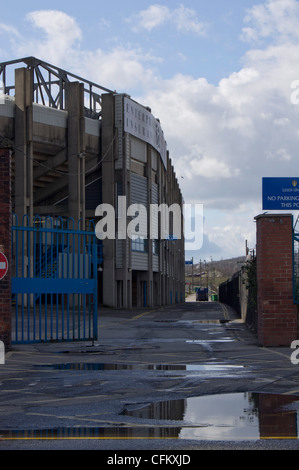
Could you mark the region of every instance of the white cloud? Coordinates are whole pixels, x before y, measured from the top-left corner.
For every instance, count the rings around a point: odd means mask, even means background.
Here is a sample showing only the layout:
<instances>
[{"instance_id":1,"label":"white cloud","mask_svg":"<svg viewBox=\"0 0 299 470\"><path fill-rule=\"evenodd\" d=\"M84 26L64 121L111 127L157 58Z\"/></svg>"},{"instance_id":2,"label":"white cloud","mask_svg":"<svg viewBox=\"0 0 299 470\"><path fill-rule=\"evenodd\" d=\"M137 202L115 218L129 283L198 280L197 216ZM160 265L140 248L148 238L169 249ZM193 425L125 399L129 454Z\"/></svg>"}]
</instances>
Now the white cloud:
<instances>
[{"instance_id":1,"label":"white cloud","mask_svg":"<svg viewBox=\"0 0 299 470\"><path fill-rule=\"evenodd\" d=\"M52 10L40 10L28 13L25 19L30 23L33 33L30 37L18 35L18 41L13 37L17 34L13 27L5 25L5 30L14 38L13 45L13 55L18 57L35 56L84 77L110 89L129 92L142 82L144 85L155 82L155 76L150 66L155 67L162 59L146 53L140 49L129 47L125 45L117 45L109 50L100 49L88 50L81 49L80 45L82 37L82 31L76 19L60 11Z\"/></svg>"},{"instance_id":2,"label":"white cloud","mask_svg":"<svg viewBox=\"0 0 299 470\"><path fill-rule=\"evenodd\" d=\"M41 10L37 11L31 12L26 15L26 19L31 22L33 26L42 29L46 34L48 39L50 38L59 42L59 40L63 39L63 44L72 45L76 40L80 40L82 37L82 33L75 19L67 14L60 11L54 10Z\"/></svg>"},{"instance_id":3,"label":"white cloud","mask_svg":"<svg viewBox=\"0 0 299 470\"><path fill-rule=\"evenodd\" d=\"M197 35L204 35L206 31L207 25L203 22L199 21L194 10L187 8L181 5L177 9L173 10L171 16L174 23L176 27L179 31L184 31L194 33Z\"/></svg>"},{"instance_id":4,"label":"white cloud","mask_svg":"<svg viewBox=\"0 0 299 470\"><path fill-rule=\"evenodd\" d=\"M61 64L67 56L69 61L75 56L75 49L79 48L82 33L75 19L60 11L52 10L41 10L28 13L25 18L30 24L34 31L39 30L44 33L43 38L38 37L38 39L33 38L29 40L26 37L15 46L20 56L31 55L41 58L47 58L48 61Z\"/></svg>"},{"instance_id":5,"label":"white cloud","mask_svg":"<svg viewBox=\"0 0 299 470\"><path fill-rule=\"evenodd\" d=\"M22 37L21 36L18 30L14 27L10 25L5 24L0 22L0 33L4 33L15 36L18 38Z\"/></svg>"},{"instance_id":6,"label":"white cloud","mask_svg":"<svg viewBox=\"0 0 299 470\"><path fill-rule=\"evenodd\" d=\"M151 68L146 66L147 62L154 63L156 59L144 55L141 50L135 49L130 49L120 46L118 46L107 52L101 49L91 52L82 52L80 55L80 62L78 65L78 73L82 74L82 68L85 72L84 77L94 81L99 84L111 89L115 89L119 92L129 92L141 82L145 85L155 84L155 76Z\"/></svg>"},{"instance_id":7,"label":"white cloud","mask_svg":"<svg viewBox=\"0 0 299 470\"><path fill-rule=\"evenodd\" d=\"M243 27L243 39L251 41L268 38L271 36L271 40L273 40L273 34L277 35L278 40L298 39L299 35L298 23L299 13L299 3L295 0L267 0L264 4L256 5L250 10L245 18L245 22L251 26Z\"/></svg>"},{"instance_id":8,"label":"white cloud","mask_svg":"<svg viewBox=\"0 0 299 470\"><path fill-rule=\"evenodd\" d=\"M162 25L171 18L171 14L169 8L161 5L151 5L148 9L140 11L140 12L132 17L130 21L132 21L133 25L132 29L135 31L139 31L140 29L144 29L148 31L152 31L153 29L158 27Z\"/></svg>"},{"instance_id":9,"label":"white cloud","mask_svg":"<svg viewBox=\"0 0 299 470\"><path fill-rule=\"evenodd\" d=\"M213 179L215 181L225 178L230 178L238 176L241 171L237 168L230 168L226 162L217 160L216 158L210 158L206 156L202 158L198 157L194 158L189 161L190 169L192 177L201 176L205 178Z\"/></svg>"},{"instance_id":10,"label":"white cloud","mask_svg":"<svg viewBox=\"0 0 299 470\"><path fill-rule=\"evenodd\" d=\"M207 25L198 19L195 11L191 9L187 8L183 5L181 5L177 8L173 10L163 5L156 4L154 5L150 5L145 11L144 9L127 20L132 24L132 31L138 32L142 30L146 30L150 32L154 29L162 26L166 24L173 25L178 31L194 33L196 35L204 35L206 31Z\"/></svg>"},{"instance_id":11,"label":"white cloud","mask_svg":"<svg viewBox=\"0 0 299 470\"><path fill-rule=\"evenodd\" d=\"M292 80L299 78L299 65L293 58L299 54L298 46L282 43L278 45L249 51L244 58L244 67L219 82L218 86L209 84L206 80L178 75L149 91L144 99L151 107L155 115L159 116L167 138L171 154L185 200L203 203L206 209L238 210L239 206L247 205L248 215L251 207L261 207L261 181L263 176L291 176L294 172L294 162L297 157L299 141L298 131L299 113L299 106L292 105L290 100Z\"/></svg>"},{"instance_id":12,"label":"white cloud","mask_svg":"<svg viewBox=\"0 0 299 470\"><path fill-rule=\"evenodd\" d=\"M261 209L261 180L263 176L289 176L297 172L293 164L297 159L299 143L299 105L291 104L291 83L299 78L299 51L297 26L299 19L299 3L292 0L270 0L254 7L247 14L247 38L258 40L267 39L267 43L260 42L246 53L242 60L242 67L221 80L217 85L210 84L205 78L177 74L166 80L161 79L155 69L160 59L149 55L144 50L124 44L108 50L98 49L82 50L80 46L82 32L76 20L64 13L52 11L32 12L27 17L38 36L34 38L23 37L17 41L17 32L12 29L8 32L14 39L14 56L34 55L81 75L84 68L84 76L108 88L131 93L133 98L152 109L154 115L160 119L185 201L203 203L206 211L216 210L225 212L225 219L222 224L207 222L210 241L225 248L227 254L236 252L237 246L243 247L245 238L253 239L254 227L253 218ZM174 10L158 5L152 5L135 19L135 25L151 31L166 24L194 32L201 24L194 13L181 6ZM225 236L230 231L235 235Z\"/></svg>"}]
</instances>

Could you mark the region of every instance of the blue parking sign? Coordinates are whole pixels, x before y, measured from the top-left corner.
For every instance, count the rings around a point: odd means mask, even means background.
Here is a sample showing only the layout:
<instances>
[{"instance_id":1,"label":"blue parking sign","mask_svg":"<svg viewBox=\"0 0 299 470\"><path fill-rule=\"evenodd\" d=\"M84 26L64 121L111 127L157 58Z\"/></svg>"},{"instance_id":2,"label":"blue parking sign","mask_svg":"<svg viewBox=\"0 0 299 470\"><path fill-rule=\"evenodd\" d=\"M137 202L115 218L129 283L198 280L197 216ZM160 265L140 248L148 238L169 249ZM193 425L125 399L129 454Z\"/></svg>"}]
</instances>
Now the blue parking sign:
<instances>
[{"instance_id":1,"label":"blue parking sign","mask_svg":"<svg viewBox=\"0 0 299 470\"><path fill-rule=\"evenodd\" d=\"M266 177L262 179L263 203L263 210L299 210L299 178L293 177Z\"/></svg>"}]
</instances>

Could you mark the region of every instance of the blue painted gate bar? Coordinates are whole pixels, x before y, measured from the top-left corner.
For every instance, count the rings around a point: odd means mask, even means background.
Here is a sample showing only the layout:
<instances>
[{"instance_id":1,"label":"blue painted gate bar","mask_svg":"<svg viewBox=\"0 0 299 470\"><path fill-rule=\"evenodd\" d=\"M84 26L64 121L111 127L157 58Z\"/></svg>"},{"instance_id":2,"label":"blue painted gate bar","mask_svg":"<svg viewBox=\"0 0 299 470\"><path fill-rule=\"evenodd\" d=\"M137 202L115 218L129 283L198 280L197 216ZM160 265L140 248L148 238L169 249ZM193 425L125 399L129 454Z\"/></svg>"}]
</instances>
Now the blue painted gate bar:
<instances>
[{"instance_id":1,"label":"blue painted gate bar","mask_svg":"<svg viewBox=\"0 0 299 470\"><path fill-rule=\"evenodd\" d=\"M97 299L97 269L99 248L93 222L89 222L89 230L80 230L80 220L76 228L73 219L45 217L35 216L31 227L29 223L29 218L26 214L19 226L15 216L12 228L12 297L14 311L12 333L12 343L25 343L55 341L75 341L96 340L98 324Z\"/></svg>"}]
</instances>

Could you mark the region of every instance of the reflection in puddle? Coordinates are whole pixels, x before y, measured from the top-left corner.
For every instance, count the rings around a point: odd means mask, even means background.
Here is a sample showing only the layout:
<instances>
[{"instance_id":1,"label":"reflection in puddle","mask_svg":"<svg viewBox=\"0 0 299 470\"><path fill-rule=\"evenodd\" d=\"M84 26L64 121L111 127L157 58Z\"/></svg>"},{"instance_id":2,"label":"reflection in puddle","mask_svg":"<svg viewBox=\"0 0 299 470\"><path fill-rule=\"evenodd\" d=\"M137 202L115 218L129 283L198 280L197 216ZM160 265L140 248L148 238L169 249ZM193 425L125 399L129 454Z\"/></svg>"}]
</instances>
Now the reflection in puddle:
<instances>
[{"instance_id":1,"label":"reflection in puddle","mask_svg":"<svg viewBox=\"0 0 299 470\"><path fill-rule=\"evenodd\" d=\"M233 342L234 340L230 338L221 338L223 339L215 340L186 340L186 343L200 344L204 344L215 343Z\"/></svg>"},{"instance_id":2,"label":"reflection in puddle","mask_svg":"<svg viewBox=\"0 0 299 470\"><path fill-rule=\"evenodd\" d=\"M189 320L191 321L188 323L194 324L198 324L209 325L211 324L216 325L220 325L225 324L230 322L230 320L223 319L209 320L205 319L207 320ZM186 323L189 322L185 320L180 323Z\"/></svg>"},{"instance_id":3,"label":"reflection in puddle","mask_svg":"<svg viewBox=\"0 0 299 470\"><path fill-rule=\"evenodd\" d=\"M144 368L154 368L154 366L150 366L139 364L119 364L97 363L88 363L81 362L77 363L68 363L48 364L44 364L37 366L41 368L60 370L64 370L91 371L128 370L140 370Z\"/></svg>"},{"instance_id":4,"label":"reflection in puddle","mask_svg":"<svg viewBox=\"0 0 299 470\"><path fill-rule=\"evenodd\" d=\"M113 363L115 364L103 363L59 363L57 364L46 364L38 365L39 368L60 370L95 371L100 371L129 370L136 371L140 370L165 371L190 371L194 372L199 371L224 371L230 369L242 369L245 367L243 366L221 363L209 363L184 365L178 364L168 365L170 364L162 364L158 365L152 364L121 364Z\"/></svg>"},{"instance_id":5,"label":"reflection in puddle","mask_svg":"<svg viewBox=\"0 0 299 470\"><path fill-rule=\"evenodd\" d=\"M0 440L75 439L169 439L222 440L281 439L298 439L298 430L297 426L299 405L299 397L283 395L256 393L234 393L224 395L206 396L189 398L184 400L174 400L152 403L127 405L121 414L135 421L120 424L116 423L101 427L63 427L44 429L6 430L0 430Z\"/></svg>"},{"instance_id":6,"label":"reflection in puddle","mask_svg":"<svg viewBox=\"0 0 299 470\"><path fill-rule=\"evenodd\" d=\"M220 364L212 363L214 364L210 364L190 365L186 366L186 370L189 371L224 371L230 369L244 369L244 365L238 365L224 364L218 363Z\"/></svg>"},{"instance_id":7,"label":"reflection in puddle","mask_svg":"<svg viewBox=\"0 0 299 470\"><path fill-rule=\"evenodd\" d=\"M184 400L174 400L147 404L137 406L133 405L126 407L122 414L140 419L182 422L178 438L185 439L230 440L298 438L297 427L297 409L299 409L299 397L282 395L255 393L235 393L220 395L188 398Z\"/></svg>"},{"instance_id":8,"label":"reflection in puddle","mask_svg":"<svg viewBox=\"0 0 299 470\"><path fill-rule=\"evenodd\" d=\"M59 440L78 439L82 440L103 439L105 440L112 439L177 439L181 428L175 427L143 427L123 426L103 427L64 427L44 429L18 430L0 430L0 440Z\"/></svg>"}]
</instances>

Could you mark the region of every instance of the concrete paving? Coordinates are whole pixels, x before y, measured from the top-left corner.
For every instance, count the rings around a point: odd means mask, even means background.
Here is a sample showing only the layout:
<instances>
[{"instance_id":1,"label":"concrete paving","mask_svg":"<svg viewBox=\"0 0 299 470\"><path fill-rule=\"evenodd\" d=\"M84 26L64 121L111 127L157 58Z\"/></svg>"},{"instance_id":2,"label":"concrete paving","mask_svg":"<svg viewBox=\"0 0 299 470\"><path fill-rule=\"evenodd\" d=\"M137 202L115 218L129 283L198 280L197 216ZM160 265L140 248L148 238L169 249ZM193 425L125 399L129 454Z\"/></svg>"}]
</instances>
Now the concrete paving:
<instances>
[{"instance_id":1,"label":"concrete paving","mask_svg":"<svg viewBox=\"0 0 299 470\"><path fill-rule=\"evenodd\" d=\"M299 449L298 437L292 426L297 419L299 401L299 366L291 362L292 348L264 348L259 345L256 337L227 306L216 302L195 302L191 296L186 303L168 308L125 311L106 309L99 310L99 338L94 344L87 342L16 345L6 354L5 364L0 366L0 450L56 449L131 450L270 449ZM278 407L287 407L288 422L284 418L271 427L268 418L274 414L273 407L265 416L264 410L274 399Z\"/></svg>"}]
</instances>

